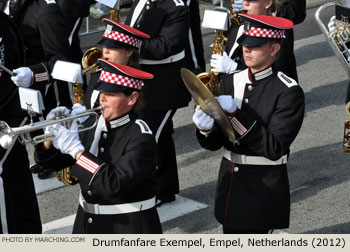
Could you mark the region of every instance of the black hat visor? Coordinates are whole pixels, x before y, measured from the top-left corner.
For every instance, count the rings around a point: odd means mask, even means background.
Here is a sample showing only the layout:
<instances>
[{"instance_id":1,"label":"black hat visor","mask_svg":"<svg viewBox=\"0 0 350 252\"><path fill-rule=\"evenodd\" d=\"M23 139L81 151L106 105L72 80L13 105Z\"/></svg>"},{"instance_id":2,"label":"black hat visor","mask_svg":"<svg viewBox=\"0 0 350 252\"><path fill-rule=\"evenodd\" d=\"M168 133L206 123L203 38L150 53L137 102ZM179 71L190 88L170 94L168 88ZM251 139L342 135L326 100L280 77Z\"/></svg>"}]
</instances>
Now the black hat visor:
<instances>
[{"instance_id":1,"label":"black hat visor","mask_svg":"<svg viewBox=\"0 0 350 252\"><path fill-rule=\"evenodd\" d=\"M124 43L114 40L105 38L103 38L98 42L98 46L99 45L103 47L114 48L124 48L128 47L128 45Z\"/></svg>"},{"instance_id":2,"label":"black hat visor","mask_svg":"<svg viewBox=\"0 0 350 252\"><path fill-rule=\"evenodd\" d=\"M260 46L266 43L271 39L269 38L256 37L250 36L243 34L238 40L237 42L243 46L249 47L253 47Z\"/></svg>"}]
</instances>

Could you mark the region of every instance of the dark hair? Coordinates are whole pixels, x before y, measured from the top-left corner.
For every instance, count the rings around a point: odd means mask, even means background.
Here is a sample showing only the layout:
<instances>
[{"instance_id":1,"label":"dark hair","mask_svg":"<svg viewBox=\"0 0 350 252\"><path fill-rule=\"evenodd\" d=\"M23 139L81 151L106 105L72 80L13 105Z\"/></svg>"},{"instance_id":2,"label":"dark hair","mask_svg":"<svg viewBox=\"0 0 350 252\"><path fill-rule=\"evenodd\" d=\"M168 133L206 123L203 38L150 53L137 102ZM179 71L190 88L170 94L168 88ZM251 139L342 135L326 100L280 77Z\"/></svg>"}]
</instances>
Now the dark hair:
<instances>
[{"instance_id":1,"label":"dark hair","mask_svg":"<svg viewBox=\"0 0 350 252\"><path fill-rule=\"evenodd\" d=\"M267 13L268 15L272 15L277 12L277 11L281 5L281 4L280 0L273 0L272 3L272 4L268 10Z\"/></svg>"},{"instance_id":2,"label":"dark hair","mask_svg":"<svg viewBox=\"0 0 350 252\"><path fill-rule=\"evenodd\" d=\"M141 93L140 90L132 88L127 89L122 91L120 91L124 93L124 95L128 97L129 96L135 91L139 93L139 95L138 99L135 104L133 108L133 109L136 113L140 115L144 106L144 99L142 95L142 91Z\"/></svg>"},{"instance_id":3,"label":"dark hair","mask_svg":"<svg viewBox=\"0 0 350 252\"><path fill-rule=\"evenodd\" d=\"M129 51L133 51L133 53L130 58L128 64L128 66L139 69L140 67L140 55L139 50L134 47L130 46L127 46L126 45L125 50Z\"/></svg>"},{"instance_id":4,"label":"dark hair","mask_svg":"<svg viewBox=\"0 0 350 252\"><path fill-rule=\"evenodd\" d=\"M274 43L281 44L282 43L282 39L278 39L280 38L276 39L271 39L269 40L270 44L276 44Z\"/></svg>"}]
</instances>

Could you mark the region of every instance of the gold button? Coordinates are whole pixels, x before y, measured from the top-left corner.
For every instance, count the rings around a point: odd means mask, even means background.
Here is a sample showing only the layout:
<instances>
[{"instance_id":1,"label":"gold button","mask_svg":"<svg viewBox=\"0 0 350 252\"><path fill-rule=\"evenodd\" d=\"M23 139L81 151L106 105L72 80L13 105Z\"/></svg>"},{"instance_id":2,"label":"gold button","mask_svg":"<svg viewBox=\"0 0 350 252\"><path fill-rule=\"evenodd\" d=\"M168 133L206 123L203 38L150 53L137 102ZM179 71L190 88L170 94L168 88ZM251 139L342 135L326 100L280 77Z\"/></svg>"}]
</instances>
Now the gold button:
<instances>
[{"instance_id":1,"label":"gold button","mask_svg":"<svg viewBox=\"0 0 350 252\"><path fill-rule=\"evenodd\" d=\"M239 171L239 167L235 167L234 170L234 172L238 172Z\"/></svg>"},{"instance_id":2,"label":"gold button","mask_svg":"<svg viewBox=\"0 0 350 252\"><path fill-rule=\"evenodd\" d=\"M107 138L107 133L103 133L103 138Z\"/></svg>"},{"instance_id":3,"label":"gold button","mask_svg":"<svg viewBox=\"0 0 350 252\"><path fill-rule=\"evenodd\" d=\"M88 218L88 223L92 223L93 222L92 218Z\"/></svg>"},{"instance_id":4,"label":"gold button","mask_svg":"<svg viewBox=\"0 0 350 252\"><path fill-rule=\"evenodd\" d=\"M102 146L100 149L101 154L102 153L104 152L104 148Z\"/></svg>"},{"instance_id":5,"label":"gold button","mask_svg":"<svg viewBox=\"0 0 350 252\"><path fill-rule=\"evenodd\" d=\"M92 194L93 193L89 190L88 189L87 193L90 197Z\"/></svg>"},{"instance_id":6,"label":"gold button","mask_svg":"<svg viewBox=\"0 0 350 252\"><path fill-rule=\"evenodd\" d=\"M249 85L248 87L248 91L249 89L250 91L253 89L252 85Z\"/></svg>"},{"instance_id":7,"label":"gold button","mask_svg":"<svg viewBox=\"0 0 350 252\"><path fill-rule=\"evenodd\" d=\"M246 97L244 100L245 103L248 103L249 101L248 97L247 99Z\"/></svg>"}]
</instances>

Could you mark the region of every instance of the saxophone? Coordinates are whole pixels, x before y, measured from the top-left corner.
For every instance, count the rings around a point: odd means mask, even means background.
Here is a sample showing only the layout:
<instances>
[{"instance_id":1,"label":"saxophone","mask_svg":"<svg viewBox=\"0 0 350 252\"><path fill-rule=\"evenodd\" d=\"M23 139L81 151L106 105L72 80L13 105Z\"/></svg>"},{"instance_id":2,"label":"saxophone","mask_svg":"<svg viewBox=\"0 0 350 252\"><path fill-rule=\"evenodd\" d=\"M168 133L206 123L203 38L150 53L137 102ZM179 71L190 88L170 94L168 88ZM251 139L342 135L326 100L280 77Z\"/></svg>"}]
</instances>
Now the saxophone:
<instances>
[{"instance_id":1,"label":"saxophone","mask_svg":"<svg viewBox=\"0 0 350 252\"><path fill-rule=\"evenodd\" d=\"M226 31L220 30L216 30L216 32L213 39L213 49L212 54L217 54L222 55L223 53L224 47L227 41L228 33L233 26L237 26L241 24L240 19L237 12L234 11L232 5L234 4L234 0L230 0L230 18L231 24L230 28ZM212 71L212 67L209 73L205 72L198 74L197 76L209 90L215 97L216 95L217 97L220 86L220 82L219 73L217 72Z\"/></svg>"},{"instance_id":2,"label":"saxophone","mask_svg":"<svg viewBox=\"0 0 350 252\"><path fill-rule=\"evenodd\" d=\"M212 71L212 67L209 73L205 72L198 74L197 76L209 90L214 96L217 96L218 94L219 89L220 85L219 78L219 73L217 72ZM218 54L222 55L224 44L224 42L225 38L222 30L217 30L215 36L214 34L213 49L212 54Z\"/></svg>"}]
</instances>

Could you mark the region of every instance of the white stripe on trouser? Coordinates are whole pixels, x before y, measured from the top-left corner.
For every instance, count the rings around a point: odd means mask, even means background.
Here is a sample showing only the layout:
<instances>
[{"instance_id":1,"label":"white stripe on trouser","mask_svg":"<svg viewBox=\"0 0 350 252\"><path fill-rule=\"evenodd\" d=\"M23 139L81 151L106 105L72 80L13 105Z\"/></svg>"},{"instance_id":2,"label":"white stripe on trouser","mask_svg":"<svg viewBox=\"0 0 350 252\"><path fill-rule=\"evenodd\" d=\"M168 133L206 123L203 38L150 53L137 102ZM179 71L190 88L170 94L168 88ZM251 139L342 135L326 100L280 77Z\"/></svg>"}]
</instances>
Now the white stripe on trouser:
<instances>
[{"instance_id":1,"label":"white stripe on trouser","mask_svg":"<svg viewBox=\"0 0 350 252\"><path fill-rule=\"evenodd\" d=\"M4 156L0 162L0 209L1 217L2 233L4 234L8 234L7 216L6 213L5 195L4 191L3 182L1 175L3 171L3 164L12 149L14 145L17 140L17 135L13 140L11 147L7 150ZM27 118L26 116L20 125L22 127L27 120Z\"/></svg>"},{"instance_id":2,"label":"white stripe on trouser","mask_svg":"<svg viewBox=\"0 0 350 252\"><path fill-rule=\"evenodd\" d=\"M161 133L164 127L164 125L165 125L173 110L169 110L166 114L158 129L157 130L155 137L156 143L158 143L158 140Z\"/></svg>"},{"instance_id":3,"label":"white stripe on trouser","mask_svg":"<svg viewBox=\"0 0 350 252\"><path fill-rule=\"evenodd\" d=\"M197 68L198 68L198 64L195 52L194 44L193 39L191 28L189 28L189 40L191 52L193 63L194 61L194 67Z\"/></svg>"}]
</instances>

